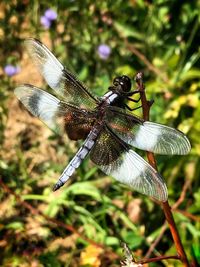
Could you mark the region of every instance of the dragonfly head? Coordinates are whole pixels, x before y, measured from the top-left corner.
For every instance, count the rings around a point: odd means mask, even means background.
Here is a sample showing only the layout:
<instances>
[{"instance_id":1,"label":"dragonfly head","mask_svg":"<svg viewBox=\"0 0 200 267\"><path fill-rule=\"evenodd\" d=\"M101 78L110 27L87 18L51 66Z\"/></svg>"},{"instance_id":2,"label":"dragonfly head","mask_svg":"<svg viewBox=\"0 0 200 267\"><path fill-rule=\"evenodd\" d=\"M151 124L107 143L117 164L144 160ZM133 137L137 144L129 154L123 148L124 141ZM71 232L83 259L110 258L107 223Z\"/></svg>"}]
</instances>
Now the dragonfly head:
<instances>
[{"instance_id":1,"label":"dragonfly head","mask_svg":"<svg viewBox=\"0 0 200 267\"><path fill-rule=\"evenodd\" d=\"M119 76L114 78L113 83L114 86L120 88L121 91L125 92L129 92L131 89L131 81L129 77L125 75L121 76Z\"/></svg>"}]
</instances>

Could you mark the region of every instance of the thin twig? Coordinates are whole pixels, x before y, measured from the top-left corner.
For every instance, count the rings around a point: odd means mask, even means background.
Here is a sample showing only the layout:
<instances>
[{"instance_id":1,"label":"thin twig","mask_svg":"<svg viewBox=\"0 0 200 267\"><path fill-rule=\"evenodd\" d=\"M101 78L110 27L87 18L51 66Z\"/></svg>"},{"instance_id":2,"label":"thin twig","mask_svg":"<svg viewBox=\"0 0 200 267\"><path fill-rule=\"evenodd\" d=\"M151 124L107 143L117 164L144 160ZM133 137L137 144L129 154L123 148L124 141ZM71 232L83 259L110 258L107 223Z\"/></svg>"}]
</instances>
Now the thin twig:
<instances>
[{"instance_id":1,"label":"thin twig","mask_svg":"<svg viewBox=\"0 0 200 267\"><path fill-rule=\"evenodd\" d=\"M142 265L146 263L155 262L168 259L176 259L180 260L180 257L176 255L164 256L166 255L160 255L156 257L148 259L149 258L144 258L143 260L137 261L134 259L133 254L132 254L130 249L126 243L122 243L122 244L124 251L125 257L125 261L123 261L121 262L127 265L125 266L132 266L131 263L136 263L136 265L138 265L142 264Z\"/></svg>"},{"instance_id":2,"label":"thin twig","mask_svg":"<svg viewBox=\"0 0 200 267\"><path fill-rule=\"evenodd\" d=\"M186 179L184 184L183 189L179 198L173 205L172 208L173 211L181 213L185 216L191 219L196 221L200 221L200 218L197 216L195 216L185 211L179 210L178 208L184 200L185 198L186 193L191 184L191 180L190 179ZM164 223L161 229L161 231L159 235L157 237L152 243L150 247L145 255L145 258L149 258L153 251L160 241L163 235L167 228L167 224L165 223Z\"/></svg>"},{"instance_id":3,"label":"thin twig","mask_svg":"<svg viewBox=\"0 0 200 267\"><path fill-rule=\"evenodd\" d=\"M180 257L176 255L173 255L169 256L160 256L153 258L148 259L144 259L140 261L136 262L142 264L154 262L160 261L168 259L175 259L180 260Z\"/></svg>"},{"instance_id":4,"label":"thin twig","mask_svg":"<svg viewBox=\"0 0 200 267\"><path fill-rule=\"evenodd\" d=\"M178 200L173 204L172 209L173 210L177 209L184 200L186 195L186 193L191 184L191 179L186 179L184 185L180 196Z\"/></svg>"},{"instance_id":5,"label":"thin twig","mask_svg":"<svg viewBox=\"0 0 200 267\"><path fill-rule=\"evenodd\" d=\"M186 217L190 219L195 221L200 222L200 217L198 216L196 216L186 211L180 210L181 209L177 209L174 211L182 214Z\"/></svg>"},{"instance_id":6,"label":"thin twig","mask_svg":"<svg viewBox=\"0 0 200 267\"><path fill-rule=\"evenodd\" d=\"M128 50L138 57L147 67L148 69L158 76L162 78L161 79L166 83L169 83L169 80L164 72L162 72L157 68L147 59L145 55L140 52L133 44L130 44L126 38L124 38L125 42L125 44Z\"/></svg>"},{"instance_id":7,"label":"thin twig","mask_svg":"<svg viewBox=\"0 0 200 267\"><path fill-rule=\"evenodd\" d=\"M123 39L123 40L125 44L127 49L132 53L138 57L141 61L142 62L146 65L149 70L161 78L165 83L169 83L169 79L168 79L167 75L158 68L153 65L145 55L141 52L131 43L129 43L128 39L125 37L122 31L119 31L117 27L115 27L115 29L118 33L120 38ZM114 27L114 24L113 25Z\"/></svg>"},{"instance_id":8,"label":"thin twig","mask_svg":"<svg viewBox=\"0 0 200 267\"><path fill-rule=\"evenodd\" d=\"M164 234L167 228L167 224L165 220L165 223L162 225L160 233L151 245L148 250L144 257L147 258L149 258L154 250L155 248L158 244L162 238L162 237Z\"/></svg>"},{"instance_id":9,"label":"thin twig","mask_svg":"<svg viewBox=\"0 0 200 267\"><path fill-rule=\"evenodd\" d=\"M172 213L171 208L168 202L168 201L160 203L162 204L162 205L166 220L167 220L176 248L179 257L182 262L184 267L188 267L190 266L185 252L179 235L174 219ZM149 120L149 115L151 104L151 102L147 101L145 91L145 87L143 81L143 75L141 72L136 75L136 81L138 89L139 90L141 91L141 99L142 103L143 115L144 120ZM157 166L154 154L149 152L147 152L147 157L150 165L154 167L157 171Z\"/></svg>"}]
</instances>

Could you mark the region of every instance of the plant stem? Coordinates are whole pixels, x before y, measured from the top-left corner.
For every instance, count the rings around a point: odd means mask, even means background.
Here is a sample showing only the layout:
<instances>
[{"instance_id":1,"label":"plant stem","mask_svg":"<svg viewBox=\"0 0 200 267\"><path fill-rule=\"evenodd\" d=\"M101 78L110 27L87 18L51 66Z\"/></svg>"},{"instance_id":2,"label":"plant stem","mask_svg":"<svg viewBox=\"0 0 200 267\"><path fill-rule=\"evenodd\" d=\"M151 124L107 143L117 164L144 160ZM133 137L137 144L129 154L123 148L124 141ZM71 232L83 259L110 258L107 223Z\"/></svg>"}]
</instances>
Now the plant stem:
<instances>
[{"instance_id":1,"label":"plant stem","mask_svg":"<svg viewBox=\"0 0 200 267\"><path fill-rule=\"evenodd\" d=\"M168 259L175 259L180 260L179 256L175 255L171 255L173 256L159 256L154 258L146 259L143 260L141 261L136 262L142 264L148 263L155 262Z\"/></svg>"},{"instance_id":2,"label":"plant stem","mask_svg":"<svg viewBox=\"0 0 200 267\"><path fill-rule=\"evenodd\" d=\"M124 38L125 44L128 50L139 58L147 67L150 71L157 75L159 75L159 76L165 83L169 83L169 80L166 74L162 72L159 68L155 67L144 54L143 54L132 44L130 44L126 38Z\"/></svg>"},{"instance_id":3,"label":"plant stem","mask_svg":"<svg viewBox=\"0 0 200 267\"><path fill-rule=\"evenodd\" d=\"M176 249L178 254L178 258L182 261L184 267L188 267L190 266L185 252L178 232L173 216L170 205L169 205L168 201L164 202L161 202L165 217L169 225L170 230L173 238ZM144 120L149 120L149 114L152 103L146 99L145 88L143 81L143 76L141 72L137 74L135 79L137 84L138 90L140 90L141 99L143 112L143 116ZM147 152L147 157L150 165L156 169L157 171L157 166L154 154L150 152Z\"/></svg>"}]
</instances>

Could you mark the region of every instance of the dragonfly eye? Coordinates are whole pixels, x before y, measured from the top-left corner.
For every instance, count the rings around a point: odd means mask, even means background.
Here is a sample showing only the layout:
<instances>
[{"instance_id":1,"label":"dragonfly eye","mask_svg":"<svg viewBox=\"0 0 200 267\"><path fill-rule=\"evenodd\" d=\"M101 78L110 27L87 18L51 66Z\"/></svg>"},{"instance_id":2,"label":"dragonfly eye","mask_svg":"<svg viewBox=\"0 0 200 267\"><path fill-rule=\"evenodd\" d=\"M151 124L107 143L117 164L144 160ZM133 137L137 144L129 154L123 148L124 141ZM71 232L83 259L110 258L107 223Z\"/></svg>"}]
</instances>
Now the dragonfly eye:
<instances>
[{"instance_id":1,"label":"dragonfly eye","mask_svg":"<svg viewBox=\"0 0 200 267\"><path fill-rule=\"evenodd\" d=\"M131 89L131 81L129 77L125 75L121 76L119 76L115 78L114 77L113 84L115 86L119 86L119 85L121 86L121 90L125 92L129 92Z\"/></svg>"},{"instance_id":2,"label":"dragonfly eye","mask_svg":"<svg viewBox=\"0 0 200 267\"><path fill-rule=\"evenodd\" d=\"M124 75L121 77L120 84L122 87L123 91L128 92L131 90L131 81L129 77L125 75Z\"/></svg>"},{"instance_id":3,"label":"dragonfly eye","mask_svg":"<svg viewBox=\"0 0 200 267\"><path fill-rule=\"evenodd\" d=\"M121 83L120 82L121 77L115 77L113 81L113 85L116 86L117 86Z\"/></svg>"}]
</instances>

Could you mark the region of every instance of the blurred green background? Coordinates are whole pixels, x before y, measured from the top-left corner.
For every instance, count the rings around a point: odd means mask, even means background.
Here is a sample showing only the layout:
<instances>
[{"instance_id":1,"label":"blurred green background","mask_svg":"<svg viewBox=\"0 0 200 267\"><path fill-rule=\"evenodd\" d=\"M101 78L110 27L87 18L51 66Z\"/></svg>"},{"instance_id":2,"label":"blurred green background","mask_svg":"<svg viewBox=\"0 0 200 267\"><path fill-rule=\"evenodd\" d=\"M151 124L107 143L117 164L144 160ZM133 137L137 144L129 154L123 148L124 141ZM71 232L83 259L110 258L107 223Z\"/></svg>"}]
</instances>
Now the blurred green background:
<instances>
[{"instance_id":1,"label":"blurred green background","mask_svg":"<svg viewBox=\"0 0 200 267\"><path fill-rule=\"evenodd\" d=\"M168 187L170 204L174 207L174 215L185 250L190 260L200 264L200 191L199 187L200 163L200 105L199 100L200 90L200 71L199 67L200 47L200 31L199 27L200 17L200 1L134 0L125 1L119 0L112 1L70 0L37 1L26 0L4 1L0 3L0 157L1 200L0 205L0 266L94 266L120 266L120 261L123 257L120 241L125 241L133 252L136 259L141 259L148 255L151 244L160 236L160 240L151 255L174 255L176 251L168 229L164 223L164 216L160 206L147 197L132 191L101 172L89 160L85 160L68 184L54 194L51 189L62 171L82 143L69 141L66 136L59 137L54 134L44 125L26 111L13 95L14 88L21 83L29 83L48 89L23 47L23 40L28 37L37 37L73 72L97 95L103 95L115 76L125 74L132 78L134 87L134 77L139 70L143 72L146 85L147 97L155 101L151 109L151 120L179 129L187 135L192 145L191 153L186 156L156 156L159 171L165 179ZM149 266L181 266L179 261L170 260L152 264ZM49 9L54 11L54 17L48 16ZM101 50L102 44L106 45L106 52ZM144 158L145 153L139 152ZM136 115L141 115L139 110Z\"/></svg>"}]
</instances>

